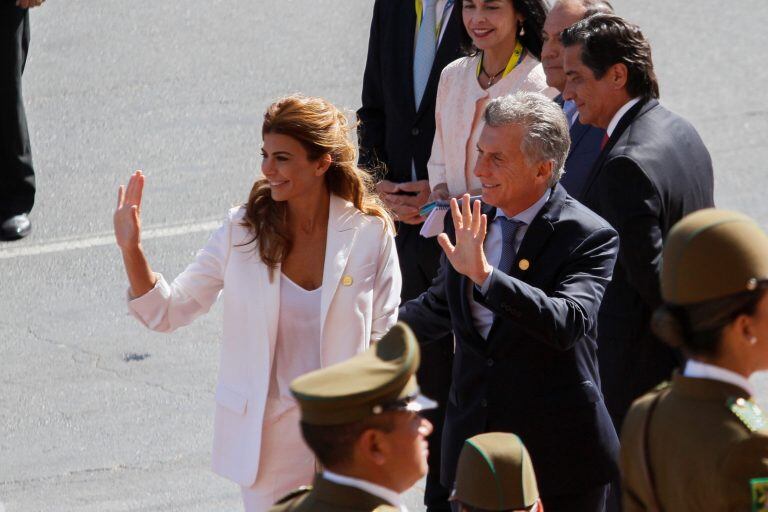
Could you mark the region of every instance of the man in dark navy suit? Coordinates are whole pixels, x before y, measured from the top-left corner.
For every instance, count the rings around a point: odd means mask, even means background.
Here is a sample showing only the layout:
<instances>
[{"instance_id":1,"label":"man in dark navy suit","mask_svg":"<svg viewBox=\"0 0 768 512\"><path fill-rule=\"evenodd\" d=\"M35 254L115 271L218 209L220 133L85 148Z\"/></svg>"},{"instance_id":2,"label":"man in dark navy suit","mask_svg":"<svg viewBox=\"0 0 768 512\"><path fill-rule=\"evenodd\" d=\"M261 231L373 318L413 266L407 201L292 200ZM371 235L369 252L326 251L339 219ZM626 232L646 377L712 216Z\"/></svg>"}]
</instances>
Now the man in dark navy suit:
<instances>
[{"instance_id":1,"label":"man in dark navy suit","mask_svg":"<svg viewBox=\"0 0 768 512\"><path fill-rule=\"evenodd\" d=\"M606 291L600 313L598 337L601 375L606 402L618 431L631 402L668 378L679 363L679 354L654 336L650 328L651 315L661 303L659 278L663 242L672 226L685 215L699 209L714 206L712 158L692 124L659 104L659 88L654 71L650 46L638 27L615 15L598 14L580 21L562 32L566 81L563 97L576 103L581 121L606 130L606 143L581 193L583 203L608 221L619 233L621 243L613 279Z\"/></svg>"},{"instance_id":2,"label":"man in dark navy suit","mask_svg":"<svg viewBox=\"0 0 768 512\"><path fill-rule=\"evenodd\" d=\"M359 123L360 166L367 169L379 179L377 189L381 198L398 218L396 242L403 279L402 300L407 301L425 291L437 273L441 251L434 238L423 238L419 233L423 221L418 212L430 194L427 170L435 129L435 104L437 87L442 68L460 56L461 1L452 0L377 0L374 6L362 94L362 106L358 111ZM429 437L430 453L425 499L429 511L448 510L448 491L439 485L440 449L441 429L453 355L452 345L446 343L423 348L423 358L430 362L419 367L418 378L424 392L441 403L438 409L425 412L435 429L433 435Z\"/></svg>"},{"instance_id":3,"label":"man in dark navy suit","mask_svg":"<svg viewBox=\"0 0 768 512\"><path fill-rule=\"evenodd\" d=\"M424 343L443 339L450 331L455 335L456 349L443 438L442 483L447 486L452 484L460 451L465 439L490 430L517 433L529 450L547 512L603 512L610 481L617 476L618 439L601 395L596 353L597 315L604 290L610 280L618 246L617 233L602 219L568 195L558 182L569 147L568 124L560 107L541 94L522 92L490 101L484 114L486 123L479 140L475 174L481 179L483 204L469 205L469 196L463 197L462 211L452 199L452 215L438 239L444 253L439 275L426 293L402 306L399 315Z\"/></svg>"},{"instance_id":4,"label":"man in dark navy suit","mask_svg":"<svg viewBox=\"0 0 768 512\"><path fill-rule=\"evenodd\" d=\"M563 107L570 126L571 147L565 165L565 173L560 182L571 196L581 200L583 187L600 152L605 129L581 123L574 101L565 101L561 95L565 86L566 78L563 69L563 47L559 37L563 30L582 19L597 13L613 13L612 5L604 0L557 0L548 14L542 32L543 41L542 62L548 85L562 92L554 100Z\"/></svg>"}]
</instances>

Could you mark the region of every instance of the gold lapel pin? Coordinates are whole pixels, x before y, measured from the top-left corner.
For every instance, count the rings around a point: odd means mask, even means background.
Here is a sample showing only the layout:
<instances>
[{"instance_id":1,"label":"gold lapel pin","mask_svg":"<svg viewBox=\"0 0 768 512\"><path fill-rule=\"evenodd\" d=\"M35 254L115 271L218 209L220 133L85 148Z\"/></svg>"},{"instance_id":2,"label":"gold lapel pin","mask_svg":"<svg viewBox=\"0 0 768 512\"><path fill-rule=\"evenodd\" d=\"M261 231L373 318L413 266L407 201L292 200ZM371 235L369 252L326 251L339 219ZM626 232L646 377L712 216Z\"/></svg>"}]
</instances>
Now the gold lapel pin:
<instances>
[{"instance_id":1,"label":"gold lapel pin","mask_svg":"<svg viewBox=\"0 0 768 512\"><path fill-rule=\"evenodd\" d=\"M525 259L521 259L518 264L518 266L520 270L525 271L530 267L530 263L529 260Z\"/></svg>"},{"instance_id":2,"label":"gold lapel pin","mask_svg":"<svg viewBox=\"0 0 768 512\"><path fill-rule=\"evenodd\" d=\"M349 275L345 275L342 279L342 285L347 286L351 286L353 282L353 278Z\"/></svg>"}]
</instances>

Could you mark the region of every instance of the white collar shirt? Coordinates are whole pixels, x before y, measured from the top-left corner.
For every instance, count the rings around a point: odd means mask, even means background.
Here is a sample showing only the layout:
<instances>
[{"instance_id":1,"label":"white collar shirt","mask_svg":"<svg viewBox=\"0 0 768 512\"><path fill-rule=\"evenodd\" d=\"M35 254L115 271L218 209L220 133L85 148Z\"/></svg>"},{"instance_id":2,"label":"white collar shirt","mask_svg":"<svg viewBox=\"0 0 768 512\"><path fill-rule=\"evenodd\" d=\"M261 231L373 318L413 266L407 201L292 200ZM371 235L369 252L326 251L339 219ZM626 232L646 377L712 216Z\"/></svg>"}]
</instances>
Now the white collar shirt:
<instances>
[{"instance_id":1,"label":"white collar shirt","mask_svg":"<svg viewBox=\"0 0 768 512\"><path fill-rule=\"evenodd\" d=\"M514 243L515 251L519 250L520 246L529 226L549 199L552 190L548 189L535 203L525 210L515 215L510 217L498 207L496 211L496 217L510 218L522 222L516 233ZM486 238L484 242L484 251L488 262L493 268L492 273L495 272L501 258L502 248L502 229L498 222L489 222ZM474 322L476 328L483 338L487 338L494 320L494 313L473 299L473 286L470 286L468 291L470 308ZM489 276L479 289L483 295L487 292L491 280Z\"/></svg>"},{"instance_id":2,"label":"white collar shirt","mask_svg":"<svg viewBox=\"0 0 768 512\"><path fill-rule=\"evenodd\" d=\"M727 383L738 387L748 392L750 396L755 396L753 387L747 378L739 374L724 368L716 366L691 359L686 362L683 375L687 377L709 379Z\"/></svg>"},{"instance_id":3,"label":"white collar shirt","mask_svg":"<svg viewBox=\"0 0 768 512\"><path fill-rule=\"evenodd\" d=\"M347 476L337 474L327 470L323 470L323 478L331 482L341 485L356 488L385 500L401 512L408 512L401 495L392 490L367 481Z\"/></svg>"},{"instance_id":4,"label":"white collar shirt","mask_svg":"<svg viewBox=\"0 0 768 512\"><path fill-rule=\"evenodd\" d=\"M637 97L630 100L626 103L615 113L610 122L606 130L608 137L610 137L615 129L622 118L633 106L639 102L641 98Z\"/></svg>"}]
</instances>

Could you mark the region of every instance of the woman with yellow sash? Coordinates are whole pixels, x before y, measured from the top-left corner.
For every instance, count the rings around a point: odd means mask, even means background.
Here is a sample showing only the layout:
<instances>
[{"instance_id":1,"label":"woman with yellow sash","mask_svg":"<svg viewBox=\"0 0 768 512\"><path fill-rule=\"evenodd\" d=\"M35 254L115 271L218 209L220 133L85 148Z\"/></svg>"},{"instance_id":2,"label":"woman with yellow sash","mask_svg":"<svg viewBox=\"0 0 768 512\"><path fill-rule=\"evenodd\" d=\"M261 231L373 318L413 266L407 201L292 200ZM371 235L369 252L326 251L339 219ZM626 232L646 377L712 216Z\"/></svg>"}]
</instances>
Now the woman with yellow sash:
<instances>
[{"instance_id":1,"label":"woman with yellow sash","mask_svg":"<svg viewBox=\"0 0 768 512\"><path fill-rule=\"evenodd\" d=\"M461 4L463 23L463 37L468 55L449 64L442 72L438 88L436 106L436 130L428 170L433 200L459 196L467 192L479 193L481 186L473 171L477 157L476 144L483 126L483 111L489 100L523 90L543 93L553 99L558 91L547 87L545 76L539 60L542 46L542 27L547 14L547 6L544 0L464 0Z\"/></svg>"}]
</instances>

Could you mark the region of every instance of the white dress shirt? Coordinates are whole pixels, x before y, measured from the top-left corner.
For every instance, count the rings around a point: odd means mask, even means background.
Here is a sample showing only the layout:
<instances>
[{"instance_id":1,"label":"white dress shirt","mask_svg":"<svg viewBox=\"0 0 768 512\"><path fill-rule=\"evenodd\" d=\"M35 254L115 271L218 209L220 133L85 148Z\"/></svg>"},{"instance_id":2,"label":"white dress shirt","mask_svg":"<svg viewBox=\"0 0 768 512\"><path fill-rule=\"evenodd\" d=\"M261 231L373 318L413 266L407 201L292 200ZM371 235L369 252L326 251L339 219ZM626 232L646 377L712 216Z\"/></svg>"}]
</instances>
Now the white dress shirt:
<instances>
[{"instance_id":1,"label":"white dress shirt","mask_svg":"<svg viewBox=\"0 0 768 512\"><path fill-rule=\"evenodd\" d=\"M499 223L489 222L488 231L483 245L486 258L488 262L493 268L491 273L479 289L483 294L487 293L491 281L490 277L495 272L501 258L502 248L502 229ZM522 222L516 233L514 244L515 251L519 250L520 246L530 224L550 197L549 188L536 202L527 209L511 217L504 213L502 209L497 208L496 216L510 218ZM470 307L475 326L483 338L487 338L494 320L494 313L473 299L473 286L468 290Z\"/></svg>"},{"instance_id":2,"label":"white dress shirt","mask_svg":"<svg viewBox=\"0 0 768 512\"><path fill-rule=\"evenodd\" d=\"M337 484L356 488L375 496L381 498L400 510L400 512L408 512L401 495L392 490L364 480L337 474L327 470L323 470L323 478L329 481Z\"/></svg>"},{"instance_id":3,"label":"white dress shirt","mask_svg":"<svg viewBox=\"0 0 768 512\"><path fill-rule=\"evenodd\" d=\"M610 137L623 116L636 104L640 101L640 98L633 98L626 103L615 113L610 122L606 130L608 137Z\"/></svg>"},{"instance_id":4,"label":"white dress shirt","mask_svg":"<svg viewBox=\"0 0 768 512\"><path fill-rule=\"evenodd\" d=\"M748 392L750 396L755 396L754 390L748 379L739 374L721 367L716 366L690 359L686 363L683 375L687 377L709 379L728 383L736 386Z\"/></svg>"}]
</instances>

